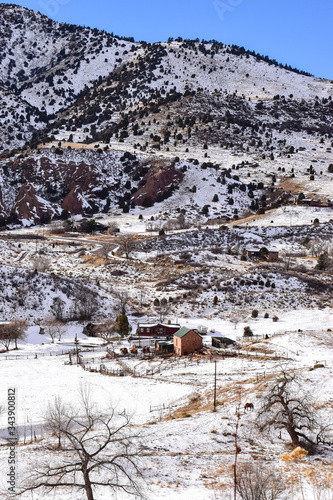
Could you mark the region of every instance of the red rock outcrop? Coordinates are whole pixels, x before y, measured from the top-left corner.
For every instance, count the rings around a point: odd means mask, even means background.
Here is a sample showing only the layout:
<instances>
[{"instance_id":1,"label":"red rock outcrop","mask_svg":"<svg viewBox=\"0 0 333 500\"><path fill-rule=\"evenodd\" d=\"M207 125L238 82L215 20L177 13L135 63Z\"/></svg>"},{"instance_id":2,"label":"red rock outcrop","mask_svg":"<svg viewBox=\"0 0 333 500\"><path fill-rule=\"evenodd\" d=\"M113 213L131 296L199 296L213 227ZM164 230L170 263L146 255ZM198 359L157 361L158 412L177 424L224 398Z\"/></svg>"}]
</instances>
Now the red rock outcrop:
<instances>
[{"instance_id":1,"label":"red rock outcrop","mask_svg":"<svg viewBox=\"0 0 333 500\"><path fill-rule=\"evenodd\" d=\"M95 165L87 164L83 162L78 164L72 161L66 162L60 159L55 162L46 157L42 157L38 160L31 158L26 159L20 158L14 161L11 167L13 171L20 171L27 181L41 185L46 185L58 182L65 188L70 190L78 184L83 192L89 191L96 185L99 180L99 173Z\"/></svg>"},{"instance_id":2,"label":"red rock outcrop","mask_svg":"<svg viewBox=\"0 0 333 500\"><path fill-rule=\"evenodd\" d=\"M132 200L137 205L143 205L146 198L149 198L154 201L162 200L165 195L173 188L171 187L177 185L183 180L183 173L175 169L174 165L169 165L158 163L153 163L147 174L143 178L141 183L145 184L141 187L139 187L138 191L133 195Z\"/></svg>"},{"instance_id":3,"label":"red rock outcrop","mask_svg":"<svg viewBox=\"0 0 333 500\"><path fill-rule=\"evenodd\" d=\"M17 218L22 221L27 221L30 223L38 223L44 220L53 215L55 211L49 203L41 198L37 196L36 191L33 185L26 182L19 190L16 200L15 204L11 212L12 215L16 215Z\"/></svg>"},{"instance_id":4,"label":"red rock outcrop","mask_svg":"<svg viewBox=\"0 0 333 500\"><path fill-rule=\"evenodd\" d=\"M33 183L46 189L50 186L58 185L57 193L59 196L59 203L64 196L64 198L61 204L62 208L67 210L75 215L83 212L89 205L86 200L96 187L100 180L100 175L96 166L92 164L87 164L83 162L79 163L72 161L66 162L61 159L53 161L46 157L42 157L38 160L31 158L19 158L15 160L11 166L13 173L17 171L26 179L28 183ZM18 211L30 213L30 209L25 207ZM29 205L33 205L33 200L29 198ZM15 212L19 209L15 208ZM28 193L25 193L26 198Z\"/></svg>"},{"instance_id":5,"label":"red rock outcrop","mask_svg":"<svg viewBox=\"0 0 333 500\"><path fill-rule=\"evenodd\" d=\"M81 187L77 185L74 185L68 195L64 199L62 203L62 209L66 210L74 215L80 214L84 211L84 207L88 205L84 198Z\"/></svg>"}]
</instances>

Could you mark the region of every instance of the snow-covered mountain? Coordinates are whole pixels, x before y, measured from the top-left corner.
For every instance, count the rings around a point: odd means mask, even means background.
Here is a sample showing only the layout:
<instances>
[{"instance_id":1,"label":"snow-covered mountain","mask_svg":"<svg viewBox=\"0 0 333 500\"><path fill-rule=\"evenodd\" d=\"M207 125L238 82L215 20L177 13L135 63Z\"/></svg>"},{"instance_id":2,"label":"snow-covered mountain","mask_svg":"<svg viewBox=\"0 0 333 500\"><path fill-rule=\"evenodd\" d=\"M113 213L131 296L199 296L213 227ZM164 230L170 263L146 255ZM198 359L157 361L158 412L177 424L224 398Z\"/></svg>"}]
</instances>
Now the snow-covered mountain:
<instances>
[{"instance_id":1,"label":"snow-covered mountain","mask_svg":"<svg viewBox=\"0 0 333 500\"><path fill-rule=\"evenodd\" d=\"M213 41L170 39L165 43L135 43L98 30L54 22L41 14L15 5L0 4L0 119L1 183L0 204L3 219L39 221L60 215L63 209L75 213L94 213L117 206L121 208L158 202L174 196L173 207L183 206L183 198L193 187L188 184L198 176L196 170L206 170L208 183L227 187L215 190L221 204L240 210L257 210L262 196L267 197L281 172L293 178L307 173L324 176L319 180L327 183L327 168L332 156L330 138L333 133L333 82L318 79L237 46L229 46ZM236 196L230 201L233 188L226 179L232 179L236 189L249 194L250 200L240 196L244 203L238 203ZM191 204L201 210L204 205L200 191L191 195ZM326 155L302 153L324 148ZM257 198L252 194L257 185L262 192ZM229 216L233 213L225 209L216 212ZM323 164L317 172L311 161ZM52 151L37 150L43 144ZM232 176L232 169L241 171ZM182 187L177 194L175 186Z\"/></svg>"}]
</instances>

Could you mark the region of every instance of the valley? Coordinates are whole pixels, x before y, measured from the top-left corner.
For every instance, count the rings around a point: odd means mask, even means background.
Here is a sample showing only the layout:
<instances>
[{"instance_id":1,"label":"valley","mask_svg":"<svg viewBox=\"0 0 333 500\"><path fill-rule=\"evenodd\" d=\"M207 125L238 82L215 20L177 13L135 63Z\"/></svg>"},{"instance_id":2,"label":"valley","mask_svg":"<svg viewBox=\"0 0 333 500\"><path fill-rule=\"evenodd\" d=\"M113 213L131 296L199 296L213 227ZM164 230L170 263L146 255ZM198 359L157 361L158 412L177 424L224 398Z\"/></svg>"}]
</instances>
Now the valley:
<instances>
[{"instance_id":1,"label":"valley","mask_svg":"<svg viewBox=\"0 0 333 500\"><path fill-rule=\"evenodd\" d=\"M88 449L96 451L96 463L89 471L95 499L161 498L167 500L228 500L245 498L252 481L264 481L269 499L332 500L333 240L333 84L240 47L215 41L171 39L164 43L139 42L102 31L53 21L41 14L10 4L0 4L0 288L0 471L8 470L8 453L14 453L17 464L15 488L20 499L83 499L89 490L81 459ZM201 347L176 356L176 343L188 335L200 342ZM11 498L4 473L0 475L0 498ZM112 426L121 437L110 440ZM78 453L73 443L79 442L84 453Z\"/></svg>"}]
</instances>

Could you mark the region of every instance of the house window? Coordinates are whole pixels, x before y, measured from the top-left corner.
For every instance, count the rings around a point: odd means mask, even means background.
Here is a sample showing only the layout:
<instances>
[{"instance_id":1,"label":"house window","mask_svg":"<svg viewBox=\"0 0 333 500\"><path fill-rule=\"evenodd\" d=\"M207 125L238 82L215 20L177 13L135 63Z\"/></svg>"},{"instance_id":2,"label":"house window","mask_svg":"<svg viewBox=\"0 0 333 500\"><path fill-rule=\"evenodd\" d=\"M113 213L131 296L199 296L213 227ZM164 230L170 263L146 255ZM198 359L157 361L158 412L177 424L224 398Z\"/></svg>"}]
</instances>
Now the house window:
<instances>
[{"instance_id":1,"label":"house window","mask_svg":"<svg viewBox=\"0 0 333 500\"><path fill-rule=\"evenodd\" d=\"M147 330L147 333L150 333L150 328L145 329Z\"/></svg>"},{"instance_id":2,"label":"house window","mask_svg":"<svg viewBox=\"0 0 333 500\"><path fill-rule=\"evenodd\" d=\"M140 332L143 333L144 332L144 328L142 327L140 327Z\"/></svg>"}]
</instances>

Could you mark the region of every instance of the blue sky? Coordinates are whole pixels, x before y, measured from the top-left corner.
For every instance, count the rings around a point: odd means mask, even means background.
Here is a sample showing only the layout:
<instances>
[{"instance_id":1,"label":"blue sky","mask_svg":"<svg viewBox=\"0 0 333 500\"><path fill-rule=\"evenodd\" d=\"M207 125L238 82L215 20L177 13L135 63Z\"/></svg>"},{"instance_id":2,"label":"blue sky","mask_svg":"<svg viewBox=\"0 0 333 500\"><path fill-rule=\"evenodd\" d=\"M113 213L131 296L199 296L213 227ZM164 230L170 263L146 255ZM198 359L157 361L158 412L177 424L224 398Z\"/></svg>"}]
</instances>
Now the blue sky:
<instances>
[{"instance_id":1,"label":"blue sky","mask_svg":"<svg viewBox=\"0 0 333 500\"><path fill-rule=\"evenodd\" d=\"M165 41L170 37L215 39L227 44L236 44L274 58L279 61L309 72L318 77L333 79L333 39L332 32L333 0L174 0L24 0L15 2L15 0L3 3L15 3L40 12L57 21L83 25L101 29L120 35L133 36L136 40L157 41Z\"/></svg>"}]
</instances>

